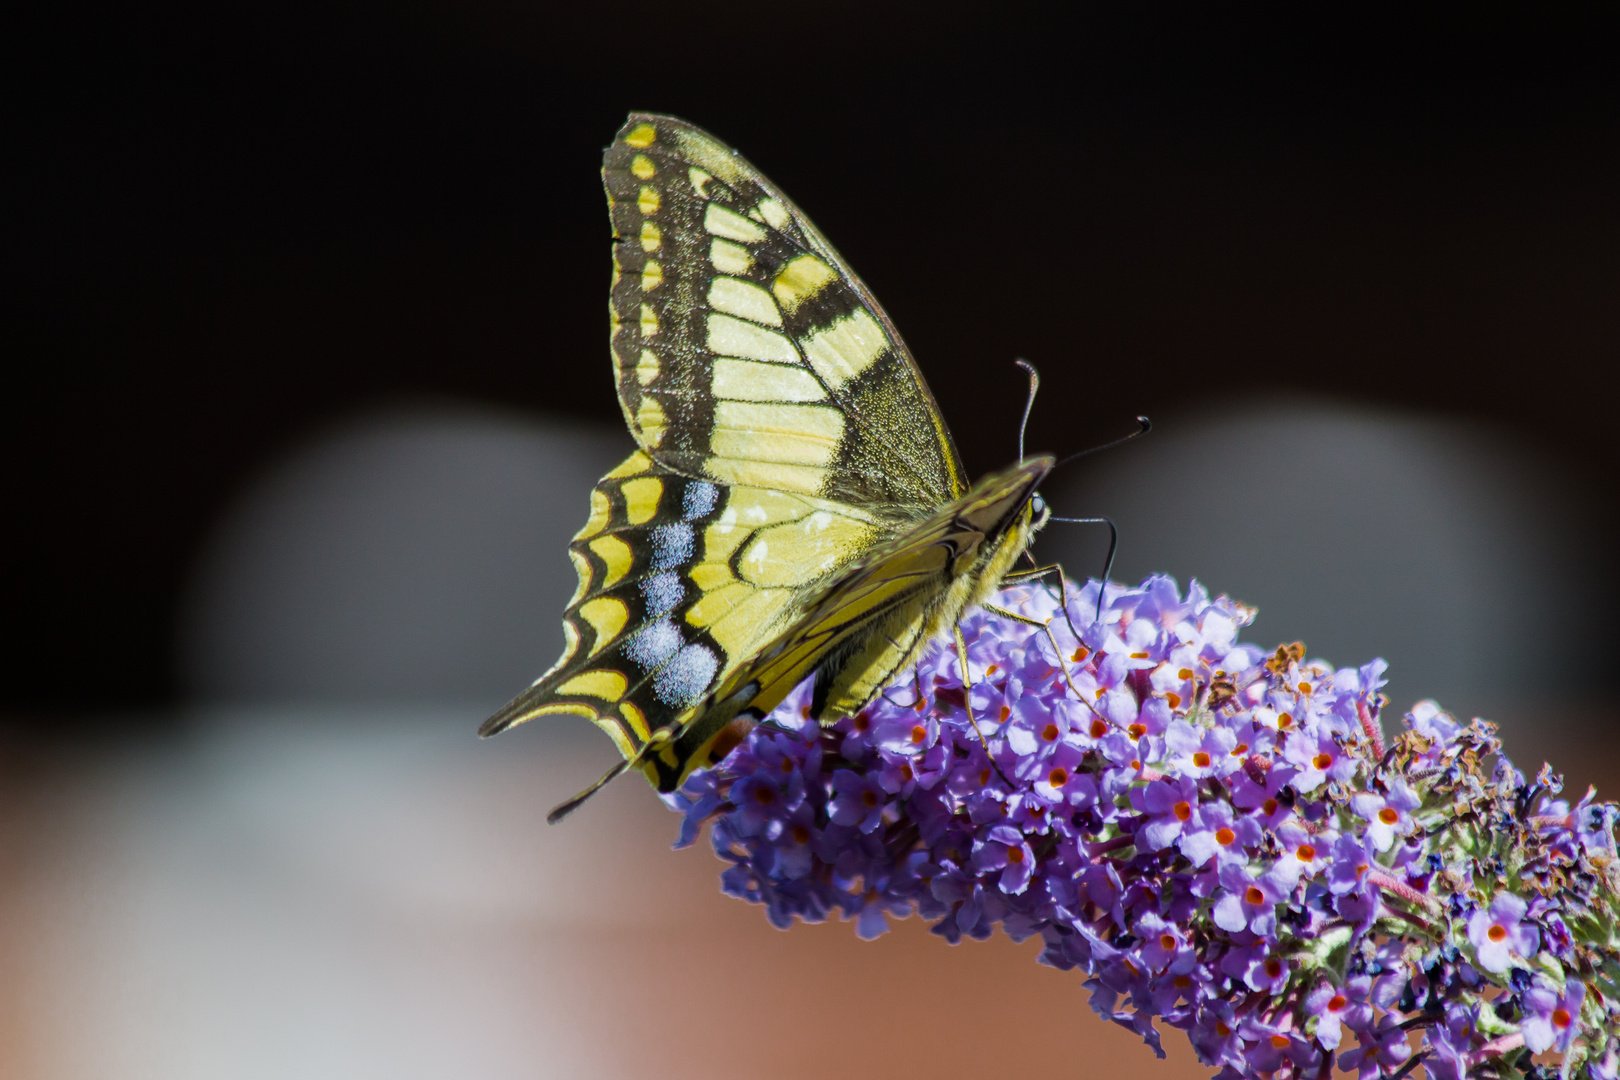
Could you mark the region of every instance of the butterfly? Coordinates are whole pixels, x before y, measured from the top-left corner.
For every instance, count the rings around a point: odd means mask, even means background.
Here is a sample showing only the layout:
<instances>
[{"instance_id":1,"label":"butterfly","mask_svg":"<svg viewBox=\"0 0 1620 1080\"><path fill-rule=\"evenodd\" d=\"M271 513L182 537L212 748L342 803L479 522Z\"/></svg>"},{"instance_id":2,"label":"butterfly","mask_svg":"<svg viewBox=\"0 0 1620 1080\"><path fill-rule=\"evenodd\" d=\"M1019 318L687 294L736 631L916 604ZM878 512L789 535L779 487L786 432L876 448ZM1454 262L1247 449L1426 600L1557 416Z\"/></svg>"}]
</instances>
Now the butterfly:
<instances>
[{"instance_id":1,"label":"butterfly","mask_svg":"<svg viewBox=\"0 0 1620 1080\"><path fill-rule=\"evenodd\" d=\"M954 629L963 613L1000 587L1049 515L1035 488L1055 462L1037 455L968 485L958 452L915 360L870 292L805 215L738 153L702 129L665 115L632 114L604 155L603 175L615 238L611 293L611 348L619 402L638 449L594 486L588 521L568 547L580 583L564 614L565 649L555 666L480 727L486 737L539 716L584 715L605 731L625 759L600 780L550 813L554 823L622 771L638 768L661 793L676 790L692 770L713 764L808 677L814 679L808 714L826 724L856 713L915 660L934 634Z\"/></svg>"}]
</instances>

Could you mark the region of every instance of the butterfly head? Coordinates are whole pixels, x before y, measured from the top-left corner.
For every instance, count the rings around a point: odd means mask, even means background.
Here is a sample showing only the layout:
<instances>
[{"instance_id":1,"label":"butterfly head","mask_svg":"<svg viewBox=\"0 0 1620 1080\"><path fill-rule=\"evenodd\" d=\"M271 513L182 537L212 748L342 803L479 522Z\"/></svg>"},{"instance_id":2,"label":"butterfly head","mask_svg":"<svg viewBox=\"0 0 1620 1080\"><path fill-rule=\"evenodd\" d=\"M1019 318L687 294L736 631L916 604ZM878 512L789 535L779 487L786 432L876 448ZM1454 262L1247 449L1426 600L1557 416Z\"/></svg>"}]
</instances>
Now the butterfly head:
<instances>
[{"instance_id":1,"label":"butterfly head","mask_svg":"<svg viewBox=\"0 0 1620 1080\"><path fill-rule=\"evenodd\" d=\"M1036 492L1032 492L1028 502L1029 528L1033 531L1042 528L1047 522L1051 515L1050 508L1038 491Z\"/></svg>"}]
</instances>

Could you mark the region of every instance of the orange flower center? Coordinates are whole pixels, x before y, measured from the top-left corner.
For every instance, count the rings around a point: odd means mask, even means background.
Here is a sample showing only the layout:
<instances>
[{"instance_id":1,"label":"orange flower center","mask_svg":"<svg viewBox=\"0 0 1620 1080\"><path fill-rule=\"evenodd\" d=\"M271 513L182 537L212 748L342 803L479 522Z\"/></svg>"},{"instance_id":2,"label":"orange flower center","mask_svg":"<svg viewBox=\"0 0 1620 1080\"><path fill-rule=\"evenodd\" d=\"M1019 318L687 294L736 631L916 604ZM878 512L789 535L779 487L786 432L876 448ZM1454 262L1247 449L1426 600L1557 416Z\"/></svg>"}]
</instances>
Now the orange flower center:
<instances>
[{"instance_id":1,"label":"orange flower center","mask_svg":"<svg viewBox=\"0 0 1620 1080\"><path fill-rule=\"evenodd\" d=\"M1391 808L1385 807L1379 811L1378 816L1379 820L1387 825L1394 825L1399 821L1399 816L1397 812Z\"/></svg>"},{"instance_id":2,"label":"orange flower center","mask_svg":"<svg viewBox=\"0 0 1620 1080\"><path fill-rule=\"evenodd\" d=\"M1089 729L1089 734L1094 738L1102 738L1107 732L1107 725L1099 719L1092 722Z\"/></svg>"},{"instance_id":3,"label":"orange flower center","mask_svg":"<svg viewBox=\"0 0 1620 1080\"><path fill-rule=\"evenodd\" d=\"M1021 864L1024 859L1024 853L1021 847L1013 847L1008 849L1007 853L1008 861L1013 864Z\"/></svg>"},{"instance_id":4,"label":"orange flower center","mask_svg":"<svg viewBox=\"0 0 1620 1080\"><path fill-rule=\"evenodd\" d=\"M1139 739L1148 732L1144 724L1138 723L1132 723L1126 730L1132 739Z\"/></svg>"},{"instance_id":5,"label":"orange flower center","mask_svg":"<svg viewBox=\"0 0 1620 1080\"><path fill-rule=\"evenodd\" d=\"M1332 765L1333 759L1330 754L1324 752L1317 755L1312 759L1312 763L1315 768L1319 770L1326 770Z\"/></svg>"},{"instance_id":6,"label":"orange flower center","mask_svg":"<svg viewBox=\"0 0 1620 1080\"><path fill-rule=\"evenodd\" d=\"M1181 702L1181 696L1174 692L1166 692L1165 696L1168 703L1172 709L1178 709Z\"/></svg>"},{"instance_id":7,"label":"orange flower center","mask_svg":"<svg viewBox=\"0 0 1620 1080\"><path fill-rule=\"evenodd\" d=\"M1048 742L1054 742L1061 736L1061 732L1057 725L1049 723L1042 729L1042 738Z\"/></svg>"},{"instance_id":8,"label":"orange flower center","mask_svg":"<svg viewBox=\"0 0 1620 1080\"><path fill-rule=\"evenodd\" d=\"M1333 1012L1337 1012L1343 1010L1348 1003L1346 998L1342 995L1335 995L1327 1004L1328 1011Z\"/></svg>"},{"instance_id":9,"label":"orange flower center","mask_svg":"<svg viewBox=\"0 0 1620 1080\"><path fill-rule=\"evenodd\" d=\"M1198 751L1193 754L1192 759L1194 766L1198 768L1207 768L1211 762L1210 754L1202 751Z\"/></svg>"},{"instance_id":10,"label":"orange flower center","mask_svg":"<svg viewBox=\"0 0 1620 1080\"><path fill-rule=\"evenodd\" d=\"M1060 766L1052 769L1049 775L1048 782L1051 787L1057 788L1065 785L1069 776L1068 771L1064 768Z\"/></svg>"},{"instance_id":11,"label":"orange flower center","mask_svg":"<svg viewBox=\"0 0 1620 1080\"><path fill-rule=\"evenodd\" d=\"M1163 949L1167 951L1176 949L1178 944L1177 939L1172 935L1166 933L1161 935L1160 944Z\"/></svg>"},{"instance_id":12,"label":"orange flower center","mask_svg":"<svg viewBox=\"0 0 1620 1080\"><path fill-rule=\"evenodd\" d=\"M1178 670L1178 678L1182 680L1191 680L1194 676L1194 672L1190 669L1184 667Z\"/></svg>"},{"instance_id":13,"label":"orange flower center","mask_svg":"<svg viewBox=\"0 0 1620 1080\"><path fill-rule=\"evenodd\" d=\"M1494 924L1487 930L1487 937L1493 942L1500 942L1506 939L1508 933L1506 928L1500 924Z\"/></svg>"},{"instance_id":14,"label":"orange flower center","mask_svg":"<svg viewBox=\"0 0 1620 1080\"><path fill-rule=\"evenodd\" d=\"M1280 806L1275 798L1268 798L1263 802L1262 807L1264 813L1268 816L1275 814Z\"/></svg>"},{"instance_id":15,"label":"orange flower center","mask_svg":"<svg viewBox=\"0 0 1620 1080\"><path fill-rule=\"evenodd\" d=\"M807 844L810 839L810 830L805 826L796 824L790 832L795 843L802 845Z\"/></svg>"},{"instance_id":16,"label":"orange flower center","mask_svg":"<svg viewBox=\"0 0 1620 1080\"><path fill-rule=\"evenodd\" d=\"M878 805L879 801L878 797L874 791L867 790L862 792L861 799L864 805L869 809L874 808Z\"/></svg>"},{"instance_id":17,"label":"orange flower center","mask_svg":"<svg viewBox=\"0 0 1620 1080\"><path fill-rule=\"evenodd\" d=\"M1172 811L1175 817L1180 821L1185 822L1189 820L1191 815L1191 808L1189 803L1185 801L1179 801L1173 806Z\"/></svg>"},{"instance_id":18,"label":"orange flower center","mask_svg":"<svg viewBox=\"0 0 1620 1080\"><path fill-rule=\"evenodd\" d=\"M1552 1021L1555 1027L1562 1029L1569 1027L1572 1022L1571 1014L1565 1009L1561 1008L1556 1008L1552 1014Z\"/></svg>"},{"instance_id":19,"label":"orange flower center","mask_svg":"<svg viewBox=\"0 0 1620 1080\"><path fill-rule=\"evenodd\" d=\"M1230 846L1235 840L1235 833L1231 828L1223 827L1216 831L1215 836L1217 843L1223 846Z\"/></svg>"},{"instance_id":20,"label":"orange flower center","mask_svg":"<svg viewBox=\"0 0 1620 1080\"><path fill-rule=\"evenodd\" d=\"M1245 901L1252 906L1258 906L1263 904L1265 898L1263 893L1255 886L1251 886L1246 890L1245 897Z\"/></svg>"},{"instance_id":21,"label":"orange flower center","mask_svg":"<svg viewBox=\"0 0 1620 1080\"><path fill-rule=\"evenodd\" d=\"M1308 863L1314 861L1316 854L1316 850L1312 845L1306 844L1301 844L1296 851L1296 856L1299 861Z\"/></svg>"},{"instance_id":22,"label":"orange flower center","mask_svg":"<svg viewBox=\"0 0 1620 1080\"><path fill-rule=\"evenodd\" d=\"M1071 658L1075 662L1083 662L1089 655L1089 649L1082 645L1076 648Z\"/></svg>"},{"instance_id":23,"label":"orange flower center","mask_svg":"<svg viewBox=\"0 0 1620 1080\"><path fill-rule=\"evenodd\" d=\"M911 742L914 744L921 744L927 739L927 728L923 725L919 724L914 726L911 730Z\"/></svg>"},{"instance_id":24,"label":"orange flower center","mask_svg":"<svg viewBox=\"0 0 1620 1080\"><path fill-rule=\"evenodd\" d=\"M1285 712L1278 715L1278 726L1280 730L1285 730L1292 726L1293 722L1293 718L1290 713Z\"/></svg>"}]
</instances>

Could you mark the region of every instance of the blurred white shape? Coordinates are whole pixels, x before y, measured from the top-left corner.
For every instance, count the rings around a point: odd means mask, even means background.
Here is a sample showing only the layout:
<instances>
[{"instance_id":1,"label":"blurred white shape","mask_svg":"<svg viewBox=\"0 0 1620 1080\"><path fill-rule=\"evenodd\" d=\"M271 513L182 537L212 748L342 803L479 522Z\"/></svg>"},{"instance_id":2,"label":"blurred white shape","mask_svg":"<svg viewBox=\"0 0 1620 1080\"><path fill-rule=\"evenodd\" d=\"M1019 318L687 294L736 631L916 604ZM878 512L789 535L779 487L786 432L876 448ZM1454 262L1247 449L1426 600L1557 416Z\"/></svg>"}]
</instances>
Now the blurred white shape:
<instances>
[{"instance_id":1,"label":"blurred white shape","mask_svg":"<svg viewBox=\"0 0 1620 1080\"><path fill-rule=\"evenodd\" d=\"M574 943L627 931L675 934L717 913L716 861L704 852L670 852L678 821L639 783L616 784L562 829L544 825L545 808L616 756L604 739L584 753L554 726L492 744L474 739L463 717L394 708L383 711L239 711L201 716L189 743L152 753L116 754L75 781L50 851L52 881L29 920L39 929L11 956L9 978L27 978L36 1033L89 1017L80 1036L56 1035L44 1077L328 1078L333 1080L627 1076L606 1059L612 1022L576 991L584 976Z\"/></svg>"},{"instance_id":2,"label":"blurred white shape","mask_svg":"<svg viewBox=\"0 0 1620 1080\"><path fill-rule=\"evenodd\" d=\"M1353 666L1380 655L1390 663L1391 702L1403 711L1421 697L1434 697L1459 714L1515 712L1528 698L1577 694L1586 688L1568 681L1603 601L1566 479L1554 462L1502 430L1433 417L1360 408L1321 400L1291 398L1216 407L1199 416L1164 417L1149 438L1058 474L1045 491L1059 515L1114 517L1122 539L1113 578L1130 582L1160 570L1258 606L1260 616L1244 638L1264 645L1304 639L1311 656ZM1058 559L1077 578L1098 574L1107 540L1102 528L1058 524L1045 530L1039 548L1043 560ZM1567 678L1556 688L1547 684L1553 672Z\"/></svg>"},{"instance_id":3,"label":"blurred white shape","mask_svg":"<svg viewBox=\"0 0 1620 1080\"><path fill-rule=\"evenodd\" d=\"M291 701L467 700L497 706L546 670L562 649L561 614L575 584L565 545L586 520L591 485L633 448L624 432L449 406L365 414L315 437L240 497L212 538L193 575L181 620L182 679L193 696L206 700Z\"/></svg>"}]
</instances>

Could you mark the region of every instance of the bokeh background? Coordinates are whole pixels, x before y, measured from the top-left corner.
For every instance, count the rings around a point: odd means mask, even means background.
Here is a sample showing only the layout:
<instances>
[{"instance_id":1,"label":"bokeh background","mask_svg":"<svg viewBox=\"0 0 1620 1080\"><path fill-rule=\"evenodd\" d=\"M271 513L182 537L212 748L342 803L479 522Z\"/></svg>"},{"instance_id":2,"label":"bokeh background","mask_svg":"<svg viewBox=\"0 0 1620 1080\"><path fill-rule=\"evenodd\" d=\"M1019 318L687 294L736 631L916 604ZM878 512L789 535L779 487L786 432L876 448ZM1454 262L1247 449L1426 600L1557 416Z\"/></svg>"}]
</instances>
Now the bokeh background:
<instances>
[{"instance_id":1,"label":"bokeh background","mask_svg":"<svg viewBox=\"0 0 1620 1080\"><path fill-rule=\"evenodd\" d=\"M1397 707L1425 697L1499 721L1521 766L1550 758L1577 789L1619 782L1610 615L1616 597L1614 365L1620 354L1620 40L1603 4L1465 5L930 4L552 6L357 2L49 7L9 34L6 387L0 461L8 592L0 655L0 1076L553 1077L1072 1074L1202 1075L1174 1035L1166 1063L1089 1015L1079 978L1035 966L1033 945L943 945L913 922L870 944L841 923L780 933L716 888L719 865L704 851L669 852L675 820L637 783L616 785L560 829L543 812L611 762L613 749L581 720L476 741L477 722L551 663L573 577L564 553L593 479L627 451L606 356L607 223L597 176L600 150L632 107L682 114L740 148L809 211L881 298L918 357L973 473L1010 461L1025 387L1014 356L1042 369L1030 444L1064 453L1108 440L1150 414L1152 437L1066 468L1044 492L1063 515L1111 514L1121 526L1120 579L1162 570L1258 605L1253 641L1299 641L1336 664L1387 657ZM1098 530L1053 525L1038 549L1083 576L1102 566Z\"/></svg>"}]
</instances>

